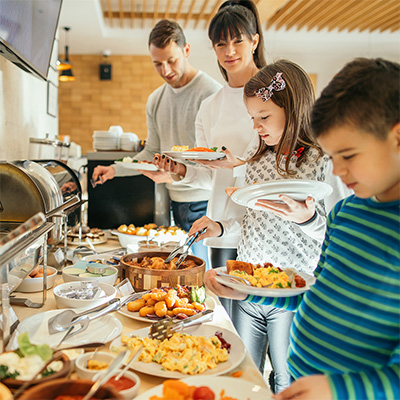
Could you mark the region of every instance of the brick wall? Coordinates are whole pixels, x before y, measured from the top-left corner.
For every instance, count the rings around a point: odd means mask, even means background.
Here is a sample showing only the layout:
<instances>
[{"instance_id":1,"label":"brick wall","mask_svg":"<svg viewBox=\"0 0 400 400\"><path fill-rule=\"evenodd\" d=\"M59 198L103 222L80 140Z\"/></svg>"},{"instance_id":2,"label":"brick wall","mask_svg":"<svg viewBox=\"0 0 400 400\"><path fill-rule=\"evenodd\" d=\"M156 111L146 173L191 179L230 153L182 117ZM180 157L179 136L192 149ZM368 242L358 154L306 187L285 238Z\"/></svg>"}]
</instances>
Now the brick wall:
<instances>
[{"instance_id":1,"label":"brick wall","mask_svg":"<svg viewBox=\"0 0 400 400\"><path fill-rule=\"evenodd\" d=\"M146 138L147 134L145 107L149 94L164 82L155 71L153 67L149 56L112 56L106 59L112 66L112 80L100 80L99 65L106 60L102 56L92 55L73 55L69 59L73 65L73 73L77 79L73 82L59 82L59 91L58 95L59 107L59 135L70 135L72 141L82 146L82 154L92 150L92 136L94 130L107 130L112 125L120 125L127 132L135 132L141 140Z\"/></svg>"}]
</instances>

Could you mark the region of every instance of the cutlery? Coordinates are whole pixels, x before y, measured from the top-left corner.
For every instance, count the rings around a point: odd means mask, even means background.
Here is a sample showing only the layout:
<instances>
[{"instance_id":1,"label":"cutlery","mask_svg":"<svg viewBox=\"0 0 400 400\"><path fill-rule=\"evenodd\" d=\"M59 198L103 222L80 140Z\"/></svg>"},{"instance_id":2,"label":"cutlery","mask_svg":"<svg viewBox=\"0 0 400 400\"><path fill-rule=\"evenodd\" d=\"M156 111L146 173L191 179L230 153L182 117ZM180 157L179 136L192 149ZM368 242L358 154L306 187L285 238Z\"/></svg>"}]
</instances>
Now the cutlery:
<instances>
[{"instance_id":1,"label":"cutlery","mask_svg":"<svg viewBox=\"0 0 400 400\"><path fill-rule=\"evenodd\" d=\"M125 350L118 354L113 361L100 377L96 381L92 386L87 394L83 398L82 400L88 400L93 397L102 385L104 385L113 374L122 364L126 358L129 353L129 350Z\"/></svg>"},{"instance_id":2,"label":"cutlery","mask_svg":"<svg viewBox=\"0 0 400 400\"><path fill-rule=\"evenodd\" d=\"M130 367L138 358L143 351L144 350L144 346L142 344L141 347L139 349L132 358L126 365L120 373L115 377L115 381L118 381Z\"/></svg>"},{"instance_id":3,"label":"cutlery","mask_svg":"<svg viewBox=\"0 0 400 400\"><path fill-rule=\"evenodd\" d=\"M217 272L216 275L225 279L237 281L235 282L245 284L251 287L252 285L249 281L244 278L228 274L226 274L221 272ZM266 287L271 286L272 284L269 285L264 287Z\"/></svg>"}]
</instances>

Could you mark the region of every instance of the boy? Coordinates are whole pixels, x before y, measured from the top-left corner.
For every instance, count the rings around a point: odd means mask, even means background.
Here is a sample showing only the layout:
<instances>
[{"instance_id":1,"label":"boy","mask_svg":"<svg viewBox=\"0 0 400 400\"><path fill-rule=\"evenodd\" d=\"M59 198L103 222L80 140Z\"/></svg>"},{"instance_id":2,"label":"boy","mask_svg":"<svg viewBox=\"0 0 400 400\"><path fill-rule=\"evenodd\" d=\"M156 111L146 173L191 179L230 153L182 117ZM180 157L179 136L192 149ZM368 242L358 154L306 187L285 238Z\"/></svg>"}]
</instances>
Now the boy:
<instances>
[{"instance_id":1,"label":"boy","mask_svg":"<svg viewBox=\"0 0 400 400\"><path fill-rule=\"evenodd\" d=\"M347 65L334 77L315 104L312 117L313 132L325 152L332 157L334 172L356 194L338 203L328 217L326 235L319 264L315 271L316 283L303 297L271 298L248 296L218 284L214 277L215 271L208 271L205 278L206 285L218 295L297 311L291 329L291 341L288 358L289 369L296 381L289 388L274 396L275 400L297 399L400 399L399 363L400 359L400 324L399 320L400 300L400 236L399 232L400 190L400 119L399 112L400 64L379 59L357 59Z\"/></svg>"}]
</instances>

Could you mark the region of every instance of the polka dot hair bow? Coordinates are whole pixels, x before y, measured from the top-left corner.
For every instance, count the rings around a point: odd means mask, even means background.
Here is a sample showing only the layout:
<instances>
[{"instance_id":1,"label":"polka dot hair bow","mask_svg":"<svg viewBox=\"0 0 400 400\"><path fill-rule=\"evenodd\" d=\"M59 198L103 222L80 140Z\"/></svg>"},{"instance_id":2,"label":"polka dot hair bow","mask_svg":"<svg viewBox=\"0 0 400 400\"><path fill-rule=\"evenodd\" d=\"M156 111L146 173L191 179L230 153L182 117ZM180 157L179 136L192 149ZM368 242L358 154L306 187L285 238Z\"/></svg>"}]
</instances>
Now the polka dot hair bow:
<instances>
[{"instance_id":1,"label":"polka dot hair bow","mask_svg":"<svg viewBox=\"0 0 400 400\"><path fill-rule=\"evenodd\" d=\"M282 77L282 73L278 72L273 78L269 86L258 89L255 93L256 97L260 98L265 102L271 98L274 90L276 91L280 91L284 89L286 85L285 81Z\"/></svg>"}]
</instances>

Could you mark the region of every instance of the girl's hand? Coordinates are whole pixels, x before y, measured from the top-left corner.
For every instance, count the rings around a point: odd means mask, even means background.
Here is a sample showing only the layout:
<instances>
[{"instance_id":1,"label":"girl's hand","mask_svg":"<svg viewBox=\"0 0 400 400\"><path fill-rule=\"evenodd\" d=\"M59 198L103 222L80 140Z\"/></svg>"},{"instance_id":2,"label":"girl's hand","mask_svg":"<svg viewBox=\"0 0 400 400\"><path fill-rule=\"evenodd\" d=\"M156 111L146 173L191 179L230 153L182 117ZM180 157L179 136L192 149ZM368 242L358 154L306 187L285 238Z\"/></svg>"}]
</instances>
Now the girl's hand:
<instances>
[{"instance_id":1,"label":"girl's hand","mask_svg":"<svg viewBox=\"0 0 400 400\"><path fill-rule=\"evenodd\" d=\"M312 375L300 378L296 381L288 388L279 393L272 396L274 400L289 400L293 399L298 400L332 400L332 394L329 383L328 378L324 375L319 374L315 375Z\"/></svg>"},{"instance_id":2,"label":"girl's hand","mask_svg":"<svg viewBox=\"0 0 400 400\"><path fill-rule=\"evenodd\" d=\"M286 195L279 195L279 199L284 203L281 203L276 201L268 200L258 199L255 205L263 208L267 211L269 211L282 218L297 223L303 223L307 221L312 218L315 212L315 203L314 199L310 196L303 202L294 200Z\"/></svg>"},{"instance_id":3,"label":"girl's hand","mask_svg":"<svg viewBox=\"0 0 400 400\"><path fill-rule=\"evenodd\" d=\"M191 160L197 163L208 167L212 169L221 169L223 168L228 169L232 169L237 166L244 164L245 162L239 159L231 153L228 149L224 148L223 149L222 151L226 154L225 155L227 156L219 160L208 161L202 160Z\"/></svg>"},{"instance_id":4,"label":"girl's hand","mask_svg":"<svg viewBox=\"0 0 400 400\"><path fill-rule=\"evenodd\" d=\"M235 191L239 189L239 187L228 187L226 188L225 189L225 193L230 197Z\"/></svg>"},{"instance_id":5,"label":"girl's hand","mask_svg":"<svg viewBox=\"0 0 400 400\"><path fill-rule=\"evenodd\" d=\"M166 172L162 171L153 171L141 170L137 170L141 173L152 180L156 183L170 183L174 182L170 174Z\"/></svg>"},{"instance_id":6,"label":"girl's hand","mask_svg":"<svg viewBox=\"0 0 400 400\"><path fill-rule=\"evenodd\" d=\"M153 159L153 164L154 164L158 167L160 171L169 172L167 173L179 175L184 177L186 173L186 167L184 164L178 163L167 156L156 153Z\"/></svg>"},{"instance_id":7,"label":"girl's hand","mask_svg":"<svg viewBox=\"0 0 400 400\"><path fill-rule=\"evenodd\" d=\"M204 282L207 288L220 297L228 298L238 300L244 300L247 296L247 295L225 286L218 283L215 278L216 274L216 270L210 270L205 273L204 278Z\"/></svg>"},{"instance_id":8,"label":"girl's hand","mask_svg":"<svg viewBox=\"0 0 400 400\"><path fill-rule=\"evenodd\" d=\"M196 242L203 239L210 237L218 237L221 233L221 228L219 224L209 218L205 216L204 216L194 222L188 233L189 236L194 234L204 229L205 228L207 228L205 232L197 237Z\"/></svg>"}]
</instances>

